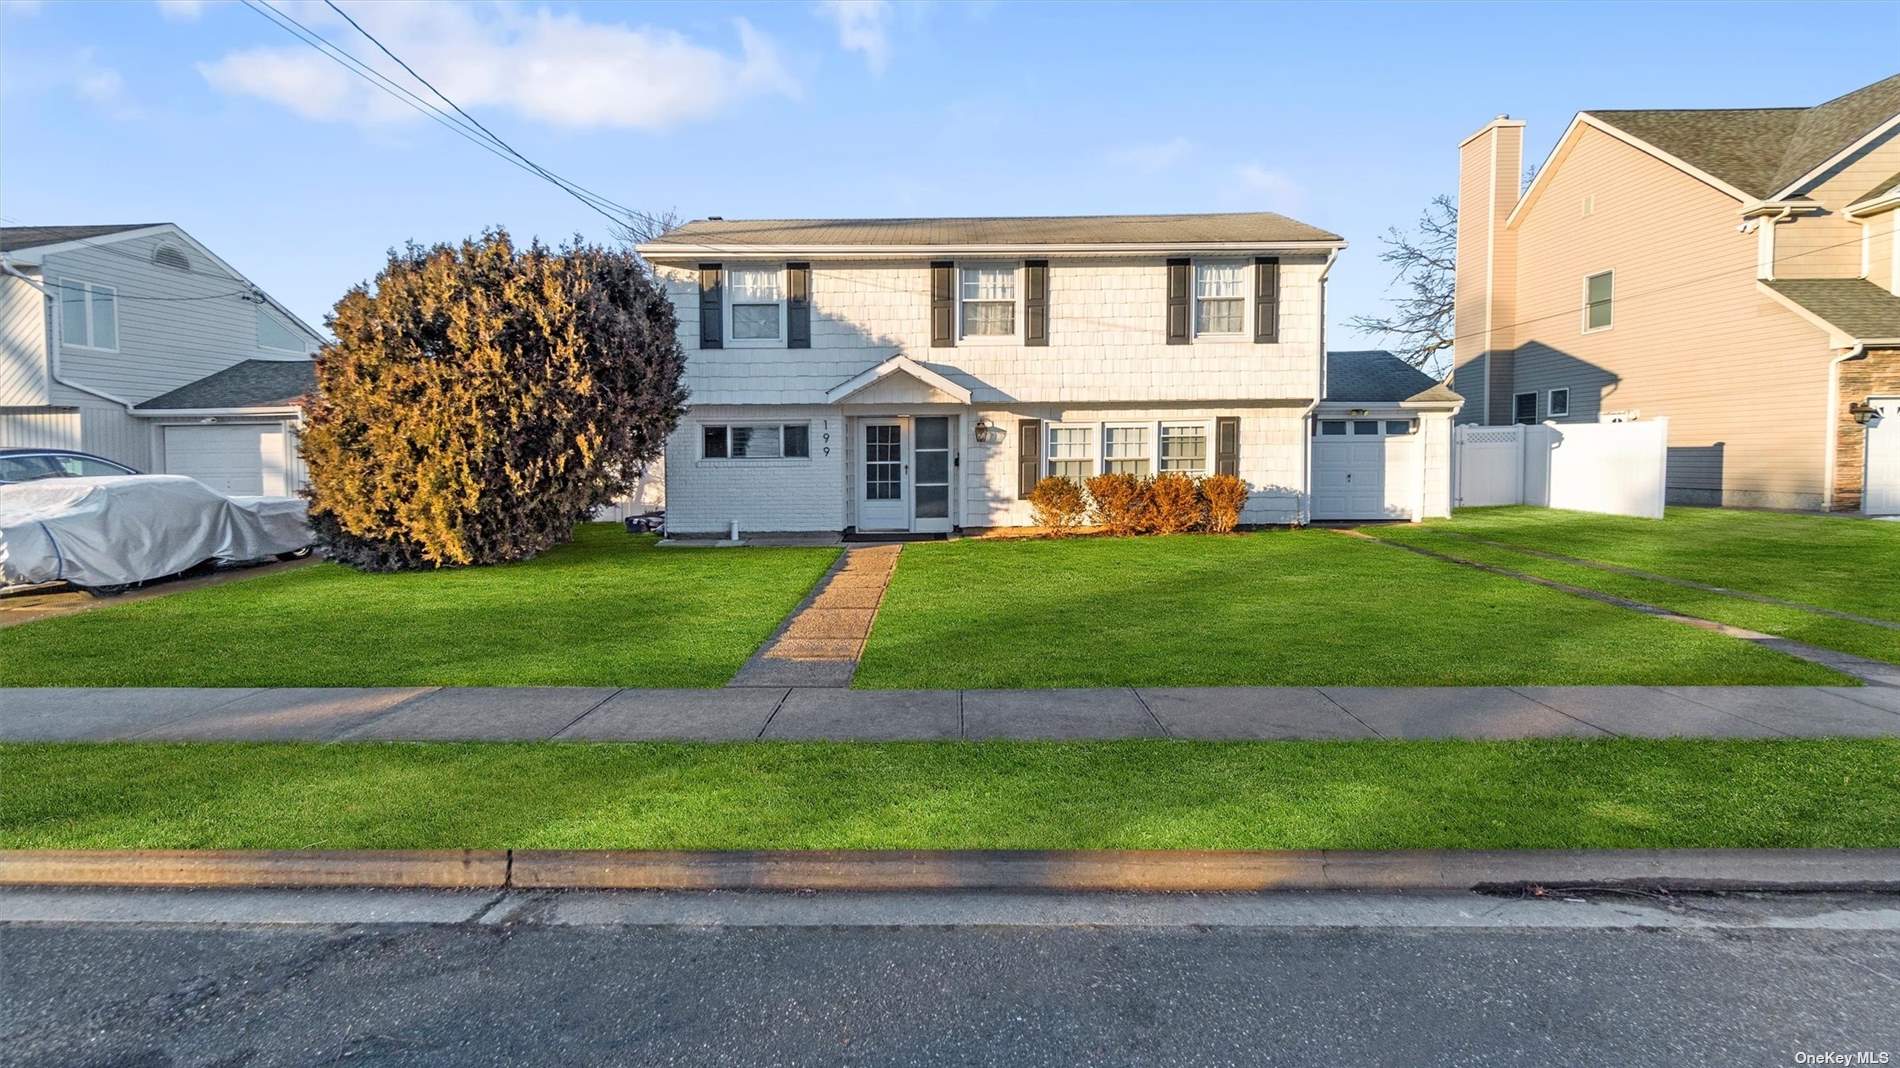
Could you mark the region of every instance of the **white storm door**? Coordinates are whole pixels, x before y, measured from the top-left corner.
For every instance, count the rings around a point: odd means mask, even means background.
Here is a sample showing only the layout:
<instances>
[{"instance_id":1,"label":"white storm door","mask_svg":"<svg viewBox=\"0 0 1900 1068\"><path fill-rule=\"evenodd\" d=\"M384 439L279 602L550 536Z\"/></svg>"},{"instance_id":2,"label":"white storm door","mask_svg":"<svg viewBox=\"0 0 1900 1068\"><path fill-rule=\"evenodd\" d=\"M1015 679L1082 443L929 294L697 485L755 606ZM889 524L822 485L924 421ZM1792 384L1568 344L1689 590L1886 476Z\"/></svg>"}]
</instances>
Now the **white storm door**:
<instances>
[{"instance_id":1,"label":"white storm door","mask_svg":"<svg viewBox=\"0 0 1900 1068\"><path fill-rule=\"evenodd\" d=\"M914 515L912 530L920 532L949 532L952 528L952 469L950 418L942 416L915 417L911 422L913 431L912 456Z\"/></svg>"},{"instance_id":2,"label":"white storm door","mask_svg":"<svg viewBox=\"0 0 1900 1068\"><path fill-rule=\"evenodd\" d=\"M858 529L864 531L909 531L911 508L910 495L907 491L908 463L905 421L896 419L884 420L866 420L860 423L860 453Z\"/></svg>"},{"instance_id":3,"label":"white storm door","mask_svg":"<svg viewBox=\"0 0 1900 1068\"><path fill-rule=\"evenodd\" d=\"M1900 515L1900 397L1870 398L1871 405L1880 413L1870 420L1865 431L1865 469L1863 499L1863 512L1870 515Z\"/></svg>"}]
</instances>

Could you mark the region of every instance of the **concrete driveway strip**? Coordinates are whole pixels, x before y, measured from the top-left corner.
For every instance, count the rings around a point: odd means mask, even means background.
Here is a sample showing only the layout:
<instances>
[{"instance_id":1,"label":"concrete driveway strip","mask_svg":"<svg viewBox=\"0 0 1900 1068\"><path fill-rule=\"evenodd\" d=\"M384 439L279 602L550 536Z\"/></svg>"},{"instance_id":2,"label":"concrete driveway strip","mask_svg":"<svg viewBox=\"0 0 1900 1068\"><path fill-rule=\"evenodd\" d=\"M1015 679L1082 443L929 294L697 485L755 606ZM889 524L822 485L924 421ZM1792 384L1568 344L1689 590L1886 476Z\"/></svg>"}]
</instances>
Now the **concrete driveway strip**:
<instances>
[{"instance_id":1,"label":"concrete driveway strip","mask_svg":"<svg viewBox=\"0 0 1900 1068\"><path fill-rule=\"evenodd\" d=\"M1878 686L1866 686L1862 687L1850 687L1830 688L1825 691L1856 702L1868 705L1900 715L1900 687Z\"/></svg>"},{"instance_id":2,"label":"concrete driveway strip","mask_svg":"<svg viewBox=\"0 0 1900 1068\"><path fill-rule=\"evenodd\" d=\"M1105 689L1037 690L964 690L964 734L966 738L1047 739L1113 739L1163 736L1163 729L1132 689Z\"/></svg>"},{"instance_id":3,"label":"concrete driveway strip","mask_svg":"<svg viewBox=\"0 0 1900 1068\"><path fill-rule=\"evenodd\" d=\"M762 737L766 739L887 740L951 740L961 737L961 695L956 691L860 691L837 689L793 689L774 714Z\"/></svg>"},{"instance_id":4,"label":"concrete driveway strip","mask_svg":"<svg viewBox=\"0 0 1900 1068\"><path fill-rule=\"evenodd\" d=\"M1635 686L1609 686L1601 687L1512 687L1520 694L1601 729L1619 735L1656 738L1681 737L1781 737L1782 733L1769 727L1704 705L1681 695L1651 687Z\"/></svg>"},{"instance_id":5,"label":"concrete driveway strip","mask_svg":"<svg viewBox=\"0 0 1900 1068\"><path fill-rule=\"evenodd\" d=\"M731 688L712 690L622 690L556 736L560 740L595 741L658 740L727 741L756 739L789 691L785 688Z\"/></svg>"},{"instance_id":6,"label":"concrete driveway strip","mask_svg":"<svg viewBox=\"0 0 1900 1068\"><path fill-rule=\"evenodd\" d=\"M619 691L615 688L543 687L539 688L444 688L397 706L387 714L349 731L339 740L358 741L542 740L553 737Z\"/></svg>"},{"instance_id":7,"label":"concrete driveway strip","mask_svg":"<svg viewBox=\"0 0 1900 1068\"><path fill-rule=\"evenodd\" d=\"M431 692L431 687L410 688L286 688L263 690L224 704L201 711L140 734L138 740L330 741L382 715L401 703Z\"/></svg>"},{"instance_id":8,"label":"concrete driveway strip","mask_svg":"<svg viewBox=\"0 0 1900 1068\"><path fill-rule=\"evenodd\" d=\"M1382 736L1393 738L1471 738L1488 739L1569 736L1603 737L1607 733L1504 687L1386 688L1326 687L1322 692Z\"/></svg>"},{"instance_id":9,"label":"concrete driveway strip","mask_svg":"<svg viewBox=\"0 0 1900 1068\"><path fill-rule=\"evenodd\" d=\"M246 688L135 688L113 689L77 688L15 689L0 690L0 741L67 740L116 740L129 738L184 717L218 707L260 691Z\"/></svg>"},{"instance_id":10,"label":"concrete driveway strip","mask_svg":"<svg viewBox=\"0 0 1900 1068\"><path fill-rule=\"evenodd\" d=\"M1207 687L1203 688L1138 688L1137 693L1173 737L1213 740L1347 739L1376 737L1376 733L1313 687Z\"/></svg>"},{"instance_id":11,"label":"concrete driveway strip","mask_svg":"<svg viewBox=\"0 0 1900 1068\"><path fill-rule=\"evenodd\" d=\"M1816 688L1758 687L1670 687L1666 691L1726 713L1762 724L1784 734L1802 737L1900 737L1900 716L1828 690Z\"/></svg>"}]
</instances>

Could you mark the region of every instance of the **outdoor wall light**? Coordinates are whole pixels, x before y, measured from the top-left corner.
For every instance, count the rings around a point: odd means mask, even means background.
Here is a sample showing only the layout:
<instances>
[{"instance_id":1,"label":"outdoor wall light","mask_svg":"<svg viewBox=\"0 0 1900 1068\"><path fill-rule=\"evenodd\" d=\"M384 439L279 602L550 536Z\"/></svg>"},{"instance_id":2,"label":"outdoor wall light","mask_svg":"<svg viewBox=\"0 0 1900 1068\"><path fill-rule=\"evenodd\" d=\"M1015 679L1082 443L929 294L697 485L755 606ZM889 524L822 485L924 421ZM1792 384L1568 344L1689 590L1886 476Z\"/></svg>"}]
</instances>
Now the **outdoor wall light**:
<instances>
[{"instance_id":1,"label":"outdoor wall light","mask_svg":"<svg viewBox=\"0 0 1900 1068\"><path fill-rule=\"evenodd\" d=\"M979 443L984 443L1001 438L995 426L987 418L979 418L974 427L975 440Z\"/></svg>"},{"instance_id":2,"label":"outdoor wall light","mask_svg":"<svg viewBox=\"0 0 1900 1068\"><path fill-rule=\"evenodd\" d=\"M1873 419L1879 415L1879 410L1867 402L1854 402L1850 404L1849 413L1857 424L1865 426Z\"/></svg>"}]
</instances>

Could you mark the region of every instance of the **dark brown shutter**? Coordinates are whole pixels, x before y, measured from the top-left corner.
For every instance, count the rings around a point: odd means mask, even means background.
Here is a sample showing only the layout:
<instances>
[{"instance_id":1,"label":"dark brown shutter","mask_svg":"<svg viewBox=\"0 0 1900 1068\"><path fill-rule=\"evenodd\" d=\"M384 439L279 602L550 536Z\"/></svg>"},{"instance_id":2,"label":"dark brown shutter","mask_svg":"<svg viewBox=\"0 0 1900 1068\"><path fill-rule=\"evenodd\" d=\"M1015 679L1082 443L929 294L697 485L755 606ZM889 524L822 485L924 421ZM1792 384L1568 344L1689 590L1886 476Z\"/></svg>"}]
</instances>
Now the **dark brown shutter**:
<instances>
[{"instance_id":1,"label":"dark brown shutter","mask_svg":"<svg viewBox=\"0 0 1900 1068\"><path fill-rule=\"evenodd\" d=\"M1029 346L1047 346L1049 325L1048 314L1048 260L1032 260L1025 262L1024 304L1025 325L1024 330L1024 345Z\"/></svg>"},{"instance_id":2,"label":"dark brown shutter","mask_svg":"<svg viewBox=\"0 0 1900 1068\"><path fill-rule=\"evenodd\" d=\"M1168 344L1187 344L1189 340L1189 319L1191 276L1191 265L1189 259L1168 259L1167 266L1166 340Z\"/></svg>"},{"instance_id":3,"label":"dark brown shutter","mask_svg":"<svg viewBox=\"0 0 1900 1068\"><path fill-rule=\"evenodd\" d=\"M1216 419L1216 462L1215 469L1217 474L1238 475L1240 421L1239 417L1221 417Z\"/></svg>"},{"instance_id":4,"label":"dark brown shutter","mask_svg":"<svg viewBox=\"0 0 1900 1068\"><path fill-rule=\"evenodd\" d=\"M700 298L699 305L700 331L700 349L719 349L723 347L722 314L722 274L721 265L717 263L701 263L699 267Z\"/></svg>"},{"instance_id":5,"label":"dark brown shutter","mask_svg":"<svg viewBox=\"0 0 1900 1068\"><path fill-rule=\"evenodd\" d=\"M1024 419L1018 421L1018 456L1019 498L1027 499L1040 478L1041 436L1040 432L1041 424L1039 420Z\"/></svg>"},{"instance_id":6,"label":"dark brown shutter","mask_svg":"<svg viewBox=\"0 0 1900 1068\"><path fill-rule=\"evenodd\" d=\"M1278 343L1279 259L1272 257L1255 258L1255 343Z\"/></svg>"},{"instance_id":7,"label":"dark brown shutter","mask_svg":"<svg viewBox=\"0 0 1900 1068\"><path fill-rule=\"evenodd\" d=\"M931 347L954 347L956 332L955 269L953 262L939 261L931 263Z\"/></svg>"},{"instance_id":8,"label":"dark brown shutter","mask_svg":"<svg viewBox=\"0 0 1900 1068\"><path fill-rule=\"evenodd\" d=\"M811 269L809 263L787 263L787 348L806 349L811 348L811 310L810 287Z\"/></svg>"}]
</instances>

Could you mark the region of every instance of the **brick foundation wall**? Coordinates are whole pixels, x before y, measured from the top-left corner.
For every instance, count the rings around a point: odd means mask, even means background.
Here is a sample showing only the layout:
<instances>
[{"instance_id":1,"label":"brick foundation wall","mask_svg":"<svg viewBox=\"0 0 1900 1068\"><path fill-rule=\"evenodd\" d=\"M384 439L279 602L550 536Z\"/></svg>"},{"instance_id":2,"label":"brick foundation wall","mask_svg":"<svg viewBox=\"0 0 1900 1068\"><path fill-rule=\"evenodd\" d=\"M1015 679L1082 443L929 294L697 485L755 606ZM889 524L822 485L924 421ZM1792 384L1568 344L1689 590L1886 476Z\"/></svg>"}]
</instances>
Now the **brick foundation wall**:
<instances>
[{"instance_id":1,"label":"brick foundation wall","mask_svg":"<svg viewBox=\"0 0 1900 1068\"><path fill-rule=\"evenodd\" d=\"M1900 349L1871 349L1863 356L1839 365L1838 407L1835 416L1836 449L1833 482L1832 508L1837 511L1856 511L1861 508L1865 460L1865 428L1858 424L1850 413L1850 406L1877 395L1900 395Z\"/></svg>"}]
</instances>

